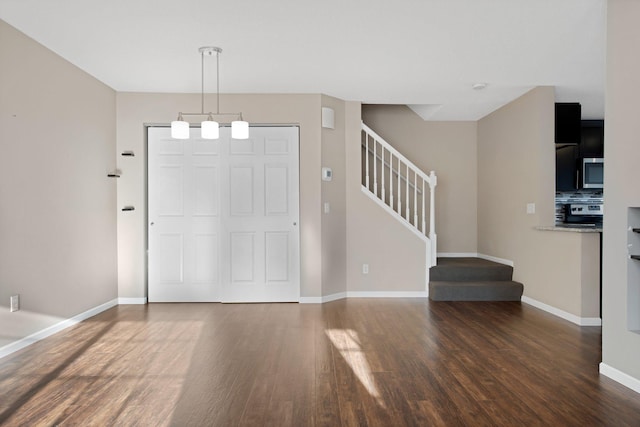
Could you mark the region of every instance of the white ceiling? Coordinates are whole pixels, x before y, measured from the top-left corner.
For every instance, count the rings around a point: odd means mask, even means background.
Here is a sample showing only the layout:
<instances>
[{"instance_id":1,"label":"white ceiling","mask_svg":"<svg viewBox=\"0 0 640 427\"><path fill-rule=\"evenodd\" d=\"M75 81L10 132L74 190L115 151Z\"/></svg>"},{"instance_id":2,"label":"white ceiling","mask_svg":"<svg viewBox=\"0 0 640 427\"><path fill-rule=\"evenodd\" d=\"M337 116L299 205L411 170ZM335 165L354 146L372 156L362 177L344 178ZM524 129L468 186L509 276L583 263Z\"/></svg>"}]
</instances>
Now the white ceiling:
<instances>
[{"instance_id":1,"label":"white ceiling","mask_svg":"<svg viewBox=\"0 0 640 427\"><path fill-rule=\"evenodd\" d=\"M555 85L557 102L581 102L584 119L604 118L605 24L606 0L231 0L0 0L0 18L118 91L167 92L200 92L200 46L212 45L222 47L220 81L222 93L322 93L346 100L385 104L408 104L428 120L477 120L538 85ZM205 92L215 92L214 62L207 62ZM470 87L479 81L489 84L480 92Z\"/></svg>"}]
</instances>

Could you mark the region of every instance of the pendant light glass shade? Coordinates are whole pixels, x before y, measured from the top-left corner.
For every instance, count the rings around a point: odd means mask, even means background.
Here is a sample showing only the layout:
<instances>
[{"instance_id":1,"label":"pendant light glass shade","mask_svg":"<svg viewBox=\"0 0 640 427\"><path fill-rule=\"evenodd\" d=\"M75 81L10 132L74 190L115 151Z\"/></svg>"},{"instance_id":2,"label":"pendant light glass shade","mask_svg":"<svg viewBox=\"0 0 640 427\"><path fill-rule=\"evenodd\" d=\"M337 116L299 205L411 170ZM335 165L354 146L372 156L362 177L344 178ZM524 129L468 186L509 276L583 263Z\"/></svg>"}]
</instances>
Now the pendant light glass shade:
<instances>
[{"instance_id":1,"label":"pendant light glass shade","mask_svg":"<svg viewBox=\"0 0 640 427\"><path fill-rule=\"evenodd\" d=\"M201 122L201 137L204 139L219 139L219 123L215 121L209 120Z\"/></svg>"},{"instance_id":2,"label":"pendant light glass shade","mask_svg":"<svg viewBox=\"0 0 640 427\"><path fill-rule=\"evenodd\" d=\"M181 117L177 120L171 122L171 137L175 139L189 139L189 123L180 119L182 119Z\"/></svg>"},{"instance_id":3,"label":"pendant light glass shade","mask_svg":"<svg viewBox=\"0 0 640 427\"><path fill-rule=\"evenodd\" d=\"M249 139L249 123L245 121L239 120L237 121L232 121L231 126L231 137L234 139Z\"/></svg>"}]
</instances>

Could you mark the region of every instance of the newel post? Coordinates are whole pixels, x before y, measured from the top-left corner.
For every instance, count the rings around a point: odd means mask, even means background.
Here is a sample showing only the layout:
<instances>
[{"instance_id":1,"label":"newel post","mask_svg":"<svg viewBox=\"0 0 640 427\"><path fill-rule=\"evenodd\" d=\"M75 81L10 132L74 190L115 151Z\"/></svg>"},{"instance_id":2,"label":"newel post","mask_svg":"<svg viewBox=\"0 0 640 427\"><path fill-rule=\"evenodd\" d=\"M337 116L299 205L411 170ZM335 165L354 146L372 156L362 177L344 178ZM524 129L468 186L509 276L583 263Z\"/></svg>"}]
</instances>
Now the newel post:
<instances>
[{"instance_id":1,"label":"newel post","mask_svg":"<svg viewBox=\"0 0 640 427\"><path fill-rule=\"evenodd\" d=\"M430 198L429 236L431 246L431 266L435 266L437 263L437 236L435 230L435 188L437 184L437 178L434 171L431 171L429 176Z\"/></svg>"}]
</instances>

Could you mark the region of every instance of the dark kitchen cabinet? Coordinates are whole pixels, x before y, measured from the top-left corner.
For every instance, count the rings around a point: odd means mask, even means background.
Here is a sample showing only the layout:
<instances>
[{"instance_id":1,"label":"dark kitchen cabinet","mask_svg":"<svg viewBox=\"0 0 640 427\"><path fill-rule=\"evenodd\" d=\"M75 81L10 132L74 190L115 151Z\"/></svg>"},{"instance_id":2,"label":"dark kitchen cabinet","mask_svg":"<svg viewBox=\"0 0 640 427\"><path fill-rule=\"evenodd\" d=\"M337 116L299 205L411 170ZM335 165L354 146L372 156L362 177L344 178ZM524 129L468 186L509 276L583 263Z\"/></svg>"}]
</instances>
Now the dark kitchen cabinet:
<instances>
[{"instance_id":1,"label":"dark kitchen cabinet","mask_svg":"<svg viewBox=\"0 0 640 427\"><path fill-rule=\"evenodd\" d=\"M581 104L573 102L575 103L555 103L555 144L580 144L581 128Z\"/></svg>"},{"instance_id":2,"label":"dark kitchen cabinet","mask_svg":"<svg viewBox=\"0 0 640 427\"><path fill-rule=\"evenodd\" d=\"M582 158L600 158L604 157L604 120L583 120L581 123L581 138L579 144L566 144L556 143L556 191L567 191L579 189L579 168Z\"/></svg>"},{"instance_id":3,"label":"dark kitchen cabinet","mask_svg":"<svg viewBox=\"0 0 640 427\"><path fill-rule=\"evenodd\" d=\"M578 182L577 173L577 165L579 154L579 150L577 145L556 145L556 191L565 191L576 190Z\"/></svg>"},{"instance_id":4,"label":"dark kitchen cabinet","mask_svg":"<svg viewBox=\"0 0 640 427\"><path fill-rule=\"evenodd\" d=\"M604 120L583 120L581 124L581 140L579 157L594 158L600 158L604 157Z\"/></svg>"}]
</instances>

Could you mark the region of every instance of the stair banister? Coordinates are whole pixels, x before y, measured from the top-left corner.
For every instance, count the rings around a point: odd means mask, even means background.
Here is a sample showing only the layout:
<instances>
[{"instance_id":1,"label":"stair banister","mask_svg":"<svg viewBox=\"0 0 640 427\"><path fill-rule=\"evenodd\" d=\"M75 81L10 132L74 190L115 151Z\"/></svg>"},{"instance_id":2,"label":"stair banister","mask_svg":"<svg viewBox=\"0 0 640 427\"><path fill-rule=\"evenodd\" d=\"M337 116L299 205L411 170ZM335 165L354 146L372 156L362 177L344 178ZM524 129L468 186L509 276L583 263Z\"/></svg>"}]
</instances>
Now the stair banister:
<instances>
[{"instance_id":1,"label":"stair banister","mask_svg":"<svg viewBox=\"0 0 640 427\"><path fill-rule=\"evenodd\" d=\"M393 167L392 161L387 162L387 161L382 162L382 157L376 153L375 158L379 160L383 163L384 167L389 169L391 174L398 175L398 169ZM367 156L366 161L366 166L365 168L366 172L365 176L366 178L366 182L365 187L369 182L369 177L366 175L369 175L369 168L368 170L369 160ZM363 146L368 153L373 157L374 153L372 149L368 148L366 141ZM421 196L423 192L423 189L419 188L418 187L417 192ZM406 182L406 178L402 175L400 175L401 179ZM409 182L410 187L413 188L413 183ZM391 158L394 154L390 152L389 154Z\"/></svg>"},{"instance_id":2,"label":"stair banister","mask_svg":"<svg viewBox=\"0 0 640 427\"><path fill-rule=\"evenodd\" d=\"M362 122L362 130L365 135L365 182L363 187L369 195L373 195L378 202L386 208L406 225L411 228L427 242L427 268L436 265L437 255L437 236L435 230L435 188L437 184L437 178L434 171L427 175L370 128ZM429 216L429 231L426 230L425 203L425 182L429 187L430 193ZM397 159L397 190L394 208L394 192L393 177L395 172L394 167L394 159ZM373 169L373 189L370 188L370 166L369 153L372 153ZM406 184L404 199L405 206L404 213L402 207L403 202L401 184L403 179ZM388 167L389 201L386 201L387 191L385 171ZM377 163L380 159L380 169L381 181L379 191ZM418 199L419 193L422 197L421 216L418 212L419 208ZM410 187L413 187L413 200L410 199ZM369 142L370 138L373 143L373 150L370 149ZM411 204L414 211L412 217L410 213ZM381 155L378 155L378 145L380 145ZM386 151L390 161L386 161L387 156Z\"/></svg>"},{"instance_id":3,"label":"stair banister","mask_svg":"<svg viewBox=\"0 0 640 427\"><path fill-rule=\"evenodd\" d=\"M419 176L429 183L430 179L430 175L428 175L421 170L392 146L381 137L368 127L366 124L362 123L362 128L371 136L380 143L385 146L386 150L393 153L394 156L399 158L406 166L412 169L417 172Z\"/></svg>"}]
</instances>

